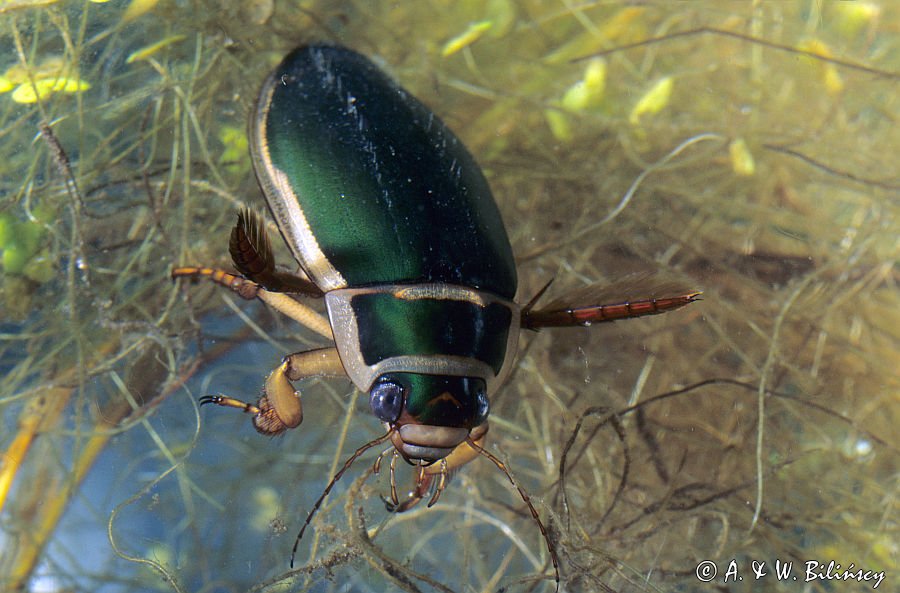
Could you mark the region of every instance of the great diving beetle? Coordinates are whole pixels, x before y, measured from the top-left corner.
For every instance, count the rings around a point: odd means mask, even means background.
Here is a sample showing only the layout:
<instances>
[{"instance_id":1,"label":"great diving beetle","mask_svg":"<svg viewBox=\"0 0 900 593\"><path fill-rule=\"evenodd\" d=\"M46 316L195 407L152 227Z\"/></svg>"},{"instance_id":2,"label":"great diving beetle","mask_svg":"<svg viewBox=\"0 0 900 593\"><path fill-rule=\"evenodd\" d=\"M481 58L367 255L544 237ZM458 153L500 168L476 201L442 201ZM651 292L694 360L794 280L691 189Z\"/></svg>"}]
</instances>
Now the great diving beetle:
<instances>
[{"instance_id":1,"label":"great diving beetle","mask_svg":"<svg viewBox=\"0 0 900 593\"><path fill-rule=\"evenodd\" d=\"M370 407L386 428L386 433L357 450L334 477L307 517L303 530L336 481L363 452L390 439L396 455L419 467L415 487L404 502L397 498L392 471L390 510L406 511L434 490L429 506L437 500L451 471L480 455L488 457L513 480L501 462L482 447L488 428L489 398L512 369L520 330L579 325L664 312L696 301L700 292L684 291L610 305L597 304L597 287L588 287L539 309L533 306L540 294L524 307L516 303L517 271L506 231L486 179L468 150L438 117L362 55L338 46L310 45L292 51L264 82L250 125L251 154L256 176L281 234L300 268L296 274L277 269L263 221L247 209L240 213L228 247L239 276L220 269L196 267L174 268L173 277L208 277L248 299L257 298L334 341L332 346L288 355L268 377L260 400L254 405L224 396L206 396L201 402L237 408L253 414L254 427L263 434L277 434L302 423L301 401L291 382L313 376L346 376L369 397ZM558 556L528 495L517 487L545 537L559 584ZM327 322L288 294L325 299Z\"/></svg>"}]
</instances>

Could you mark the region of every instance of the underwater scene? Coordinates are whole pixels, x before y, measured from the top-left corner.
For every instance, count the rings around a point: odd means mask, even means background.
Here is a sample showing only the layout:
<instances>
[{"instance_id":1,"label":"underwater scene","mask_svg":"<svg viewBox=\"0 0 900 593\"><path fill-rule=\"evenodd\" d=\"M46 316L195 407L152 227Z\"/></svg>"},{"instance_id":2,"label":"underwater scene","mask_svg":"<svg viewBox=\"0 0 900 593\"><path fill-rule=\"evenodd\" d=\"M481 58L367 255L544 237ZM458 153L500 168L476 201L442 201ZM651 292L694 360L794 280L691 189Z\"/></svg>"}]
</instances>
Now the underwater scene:
<instances>
[{"instance_id":1,"label":"underwater scene","mask_svg":"<svg viewBox=\"0 0 900 593\"><path fill-rule=\"evenodd\" d=\"M834 593L900 590L900 83L900 4L889 0L837 1L315 0L0 0L0 592L407 592ZM486 246L510 244L512 279L495 275L490 249L468 249L465 268L490 271L457 307L490 294L523 314L515 358L497 355L479 418L489 413L490 432L462 442L473 459L415 467L393 453L380 408L344 376L336 356L276 393L284 356L332 345L321 290L333 274L298 267L296 242L286 246L255 175L270 147L253 136L263 81L293 49L310 45L348 47L426 106L428 125L443 122L472 154L449 168L487 181L503 224L492 224L491 211L455 209L424 225L412 210L394 229L453 248L468 245L460 220L477 227ZM295 388L302 398L302 423L267 437L250 421L264 392L278 411ZM424 308L409 328L378 320L375 343L441 333L442 316ZM243 252L280 266L283 275L260 273L233 255L232 234L241 211L244 227L270 237L270 247L251 232ZM507 347L494 317L466 329ZM340 184L354 163L336 158L328 167ZM212 269L220 283L256 287L280 301L215 284ZM345 139L324 134L311 145L340 146ZM422 173L418 157L410 159L410 179ZM310 307L286 317L286 302ZM421 505L408 503L418 483Z\"/></svg>"}]
</instances>

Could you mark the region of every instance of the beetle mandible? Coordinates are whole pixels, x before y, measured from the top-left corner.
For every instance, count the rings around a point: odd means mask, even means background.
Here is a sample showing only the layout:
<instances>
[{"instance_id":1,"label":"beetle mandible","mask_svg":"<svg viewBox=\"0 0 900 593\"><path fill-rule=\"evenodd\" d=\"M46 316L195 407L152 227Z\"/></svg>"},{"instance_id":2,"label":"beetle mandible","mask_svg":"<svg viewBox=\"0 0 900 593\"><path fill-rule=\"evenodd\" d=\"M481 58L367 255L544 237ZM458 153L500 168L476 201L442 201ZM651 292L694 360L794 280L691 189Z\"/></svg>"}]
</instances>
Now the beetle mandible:
<instances>
[{"instance_id":1,"label":"beetle mandible","mask_svg":"<svg viewBox=\"0 0 900 593\"><path fill-rule=\"evenodd\" d=\"M482 447L488 430L489 398L513 368L520 330L577 325L665 312L697 300L700 292L671 290L637 301L597 304L597 286L587 287L539 309L533 306L540 294L525 306L516 303L517 272L506 230L486 179L468 150L438 117L362 55L338 46L310 45L291 52L265 80L250 123L251 159L270 211L300 270L294 273L277 269L263 220L247 209L240 213L228 247L239 276L220 269L193 267L174 268L173 277L207 277L249 299L257 298L332 340L332 346L288 355L269 376L255 405L224 396L207 396L200 401L241 409L252 414L255 428L263 434L278 434L302 423L301 399L291 383L312 376L348 377L369 399L370 407L386 428L386 433L357 450L334 477L307 517L303 530L336 481L364 451L390 440L395 455L419 467L415 487L406 500L398 500L392 472L390 510L406 511L434 490L429 506L437 500L451 471L482 454L513 479L501 462ZM559 584L558 556L528 495L516 485L546 540ZM324 299L328 322L288 295Z\"/></svg>"}]
</instances>

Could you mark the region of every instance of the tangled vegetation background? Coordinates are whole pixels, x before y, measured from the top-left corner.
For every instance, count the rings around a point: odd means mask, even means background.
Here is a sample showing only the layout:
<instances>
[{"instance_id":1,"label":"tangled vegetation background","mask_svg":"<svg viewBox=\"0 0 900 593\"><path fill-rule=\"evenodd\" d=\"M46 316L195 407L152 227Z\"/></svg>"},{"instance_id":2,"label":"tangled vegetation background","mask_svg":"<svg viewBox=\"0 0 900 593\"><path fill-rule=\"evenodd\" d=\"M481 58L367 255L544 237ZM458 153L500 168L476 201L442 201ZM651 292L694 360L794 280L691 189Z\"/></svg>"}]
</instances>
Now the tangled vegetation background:
<instances>
[{"instance_id":1,"label":"tangled vegetation background","mask_svg":"<svg viewBox=\"0 0 900 593\"><path fill-rule=\"evenodd\" d=\"M168 279L172 266L193 263L228 266L227 240L237 210L263 204L248 163L245 124L262 77L291 48L314 40L341 43L371 56L460 134L489 176L519 260L521 302L554 277L552 295L631 272L655 273L705 291L703 301L669 316L524 336L516 371L492 403L490 446L531 494L560 553L565 590L684 591L871 591L873 580L803 583L775 579L772 563L792 561L802 582L805 561L886 572L882 590L896 590L898 551L900 16L895 2L7 0L0 3L0 588L12 591L553 591L551 566L539 532L506 478L490 465L476 460L456 475L436 507L392 517L378 498L388 490L385 476L371 477L373 455L344 477L300 545L296 570L287 570L291 545L305 514L343 458L381 431L364 402L345 381L303 384L306 423L285 437L266 439L255 434L245 416L212 408L198 413L197 398L213 392L251 399L282 355L320 343L256 303L241 302L220 288L174 284ZM768 574L756 580L750 562L767 562ZM724 582L732 559L744 580Z\"/></svg>"}]
</instances>

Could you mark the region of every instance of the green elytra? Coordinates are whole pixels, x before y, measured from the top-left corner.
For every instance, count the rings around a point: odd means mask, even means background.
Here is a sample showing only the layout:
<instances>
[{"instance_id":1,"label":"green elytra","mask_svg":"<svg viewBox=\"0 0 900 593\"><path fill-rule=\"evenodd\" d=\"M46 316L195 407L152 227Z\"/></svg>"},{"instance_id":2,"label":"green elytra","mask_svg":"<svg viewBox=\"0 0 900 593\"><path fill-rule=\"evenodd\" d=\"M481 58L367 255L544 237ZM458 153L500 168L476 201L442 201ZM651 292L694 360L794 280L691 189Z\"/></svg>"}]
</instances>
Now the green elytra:
<instances>
[{"instance_id":1,"label":"green elytra","mask_svg":"<svg viewBox=\"0 0 900 593\"><path fill-rule=\"evenodd\" d=\"M481 170L461 141L422 103L402 89L368 59L348 49L329 46L302 47L287 56L270 77L263 90L256 125L264 128L263 140L272 166L283 172L301 207L312 235L328 261L346 281L338 286L308 262L311 256L287 238L295 256L318 284L328 289L399 283L445 283L472 287L512 299L517 287L515 262L502 219ZM270 206L277 214L279 198L266 191ZM271 180L257 169L263 188L271 189ZM263 159L262 148L256 141L253 155Z\"/></svg>"}]
</instances>

